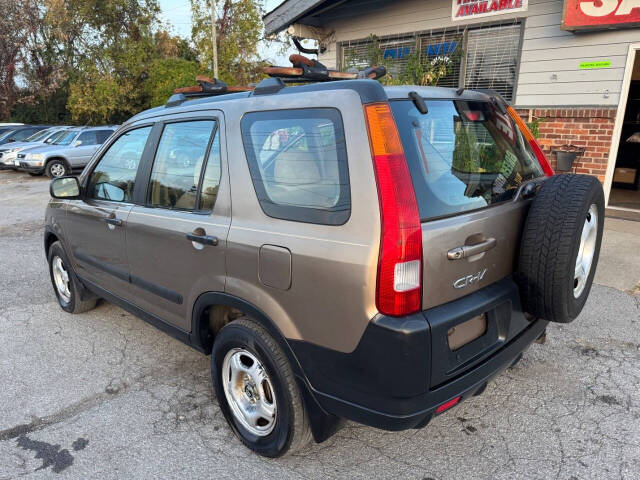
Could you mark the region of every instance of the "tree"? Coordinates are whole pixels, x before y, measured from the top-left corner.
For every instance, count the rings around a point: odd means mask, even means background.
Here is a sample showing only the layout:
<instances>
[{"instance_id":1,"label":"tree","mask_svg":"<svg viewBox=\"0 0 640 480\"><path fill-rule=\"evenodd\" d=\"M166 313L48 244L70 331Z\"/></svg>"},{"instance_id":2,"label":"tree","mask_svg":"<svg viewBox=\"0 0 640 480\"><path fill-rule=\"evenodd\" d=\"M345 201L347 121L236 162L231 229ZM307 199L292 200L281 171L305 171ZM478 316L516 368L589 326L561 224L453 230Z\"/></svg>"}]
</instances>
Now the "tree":
<instances>
[{"instance_id":1,"label":"tree","mask_svg":"<svg viewBox=\"0 0 640 480\"><path fill-rule=\"evenodd\" d=\"M195 78L201 71L201 67L197 62L188 60L181 58L169 58L155 60L150 69L147 84L150 100L150 106L159 106L165 104L175 88L181 87L194 84Z\"/></svg>"},{"instance_id":2,"label":"tree","mask_svg":"<svg viewBox=\"0 0 640 480\"><path fill-rule=\"evenodd\" d=\"M258 54L258 44L263 39L262 4L261 0L217 0L218 7L216 13L218 56L220 79L231 84L246 84L257 80L263 77L261 69L263 63ZM200 56L199 60L204 68L210 69L212 61L211 24L211 0L191 0L192 16L193 25L192 30L192 39Z\"/></svg>"},{"instance_id":3,"label":"tree","mask_svg":"<svg viewBox=\"0 0 640 480\"><path fill-rule=\"evenodd\" d=\"M154 40L154 31L158 24L157 18L159 7L156 0L70 0L79 2L75 7L89 30L81 55L80 69L83 75L72 81L70 86L69 107L75 121L86 123L119 123L148 106L148 97L144 82L148 77L148 72L157 50Z\"/></svg>"},{"instance_id":4,"label":"tree","mask_svg":"<svg viewBox=\"0 0 640 480\"><path fill-rule=\"evenodd\" d=\"M23 50L27 43L34 26L32 9L37 5L31 0L13 0L0 2L0 120L7 119L16 100L15 78Z\"/></svg>"}]
</instances>

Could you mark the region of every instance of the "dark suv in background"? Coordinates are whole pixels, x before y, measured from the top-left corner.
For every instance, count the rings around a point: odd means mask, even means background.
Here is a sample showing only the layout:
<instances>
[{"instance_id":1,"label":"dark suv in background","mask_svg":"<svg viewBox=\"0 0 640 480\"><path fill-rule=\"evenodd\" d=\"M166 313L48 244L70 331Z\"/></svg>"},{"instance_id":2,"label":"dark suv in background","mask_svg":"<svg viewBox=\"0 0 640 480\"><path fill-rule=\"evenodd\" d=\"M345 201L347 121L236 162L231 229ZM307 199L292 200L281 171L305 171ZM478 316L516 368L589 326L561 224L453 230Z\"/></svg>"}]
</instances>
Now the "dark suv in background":
<instances>
[{"instance_id":1,"label":"dark suv in background","mask_svg":"<svg viewBox=\"0 0 640 480\"><path fill-rule=\"evenodd\" d=\"M333 434L345 418L390 431L423 427L435 416L485 389L490 380L516 361L531 343L544 336L549 321L569 322L578 315L587 299L597 264L604 218L604 196L598 180L585 175L554 175L537 143L515 111L493 92L422 87L385 87L373 80L338 81L285 88L281 79L266 79L252 91L190 100L178 94L165 106L146 111L130 119L100 149L80 176L53 179L44 241L52 282L61 307L72 314L88 311L99 297L113 302L210 356L216 398L231 428L245 445L262 455L277 456L302 448L312 437L321 442Z\"/></svg>"}]
</instances>

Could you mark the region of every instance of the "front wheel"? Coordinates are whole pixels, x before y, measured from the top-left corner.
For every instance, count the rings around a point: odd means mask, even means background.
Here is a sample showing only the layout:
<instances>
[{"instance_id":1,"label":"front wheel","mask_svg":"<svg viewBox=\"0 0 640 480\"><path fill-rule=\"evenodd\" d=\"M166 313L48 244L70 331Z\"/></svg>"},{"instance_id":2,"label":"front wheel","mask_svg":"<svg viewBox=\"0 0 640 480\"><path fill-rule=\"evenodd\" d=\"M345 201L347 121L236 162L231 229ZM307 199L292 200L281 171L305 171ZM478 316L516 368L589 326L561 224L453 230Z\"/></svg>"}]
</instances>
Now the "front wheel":
<instances>
[{"instance_id":1,"label":"front wheel","mask_svg":"<svg viewBox=\"0 0 640 480\"><path fill-rule=\"evenodd\" d=\"M216 336L211 357L211 369L214 388L221 409L233 431L248 448L263 456L277 457L300 450L310 442L311 433L301 394L286 356L277 342L265 329L247 317L243 317L225 326Z\"/></svg>"},{"instance_id":2,"label":"front wheel","mask_svg":"<svg viewBox=\"0 0 640 480\"><path fill-rule=\"evenodd\" d=\"M69 174L69 170L65 163L61 160L52 160L47 163L45 171L47 175L51 178L56 178L65 176Z\"/></svg>"},{"instance_id":3,"label":"front wheel","mask_svg":"<svg viewBox=\"0 0 640 480\"><path fill-rule=\"evenodd\" d=\"M71 264L59 241L56 241L50 246L48 254L48 259L50 275L54 290L61 308L70 313L82 313L94 308L96 304L96 299L87 291L74 274Z\"/></svg>"}]
</instances>

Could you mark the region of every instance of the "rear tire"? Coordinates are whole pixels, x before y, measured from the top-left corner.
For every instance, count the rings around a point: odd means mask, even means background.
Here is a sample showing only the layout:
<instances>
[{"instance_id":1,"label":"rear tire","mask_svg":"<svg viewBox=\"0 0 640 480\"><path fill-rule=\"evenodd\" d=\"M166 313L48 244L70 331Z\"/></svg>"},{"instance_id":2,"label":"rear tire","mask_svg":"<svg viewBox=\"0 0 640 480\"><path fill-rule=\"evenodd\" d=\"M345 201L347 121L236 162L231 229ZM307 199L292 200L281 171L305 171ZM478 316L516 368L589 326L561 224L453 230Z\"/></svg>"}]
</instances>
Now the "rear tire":
<instances>
[{"instance_id":1,"label":"rear tire","mask_svg":"<svg viewBox=\"0 0 640 480\"><path fill-rule=\"evenodd\" d=\"M268 457L278 457L298 451L305 447L311 441L311 432L307 415L299 389L285 353L268 331L247 317L242 317L225 326L216 336L211 356L211 372L215 393L221 409L231 428L244 445L260 455ZM273 416L268 414L255 420L251 416L252 411L259 411L260 404L267 397L267 411L274 411ZM260 374L258 382L251 381L250 371L255 366ZM234 371L231 366L235 355L239 359L238 368ZM241 366L243 355L246 360Z\"/></svg>"},{"instance_id":2,"label":"rear tire","mask_svg":"<svg viewBox=\"0 0 640 480\"><path fill-rule=\"evenodd\" d=\"M48 253L48 258L49 268L52 284L60 305L62 309L69 313L76 314L83 313L92 309L96 306L97 299L88 291L84 287L77 278L60 242L56 241L50 247Z\"/></svg>"},{"instance_id":3,"label":"rear tire","mask_svg":"<svg viewBox=\"0 0 640 480\"><path fill-rule=\"evenodd\" d=\"M539 318L561 323L571 322L578 316L584 306L591 288L599 256L604 222L604 194L601 184L595 177L584 175L563 174L552 177L545 181L537 194L526 219L520 251L518 278L523 306L525 311Z\"/></svg>"}]
</instances>

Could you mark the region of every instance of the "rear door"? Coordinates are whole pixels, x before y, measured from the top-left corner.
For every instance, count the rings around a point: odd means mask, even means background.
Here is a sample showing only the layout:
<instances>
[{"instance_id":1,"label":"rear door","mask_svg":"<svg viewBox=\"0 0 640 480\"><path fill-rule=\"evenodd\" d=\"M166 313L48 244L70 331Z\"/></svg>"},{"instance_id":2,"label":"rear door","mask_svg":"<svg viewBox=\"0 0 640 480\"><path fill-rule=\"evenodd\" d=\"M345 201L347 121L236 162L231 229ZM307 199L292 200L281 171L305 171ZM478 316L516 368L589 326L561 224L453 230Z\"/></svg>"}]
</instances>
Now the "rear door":
<instances>
[{"instance_id":1,"label":"rear door","mask_svg":"<svg viewBox=\"0 0 640 480\"><path fill-rule=\"evenodd\" d=\"M157 124L159 139L152 162L148 163L145 175L145 188L129 216L127 224L127 248L131 277L130 298L136 305L185 331L190 331L191 308L199 295L207 291L225 291L225 246L230 223L230 191L224 158L224 136L221 113L217 112L197 118L192 114L184 118L173 118Z\"/></svg>"},{"instance_id":2,"label":"rear door","mask_svg":"<svg viewBox=\"0 0 640 480\"><path fill-rule=\"evenodd\" d=\"M514 274L522 230L530 202L517 196L518 189L526 182L544 175L535 155L511 118L489 101L426 100L428 112L422 115L410 100L392 101L392 106L410 168L422 220L423 262L423 309L428 311L479 291ZM468 332L454 340L450 350L465 344L465 335L473 339L475 326L478 334L489 332L494 338L479 343L481 348L468 348L465 355L457 352L448 368L453 371L461 364L499 347L526 326L522 316L510 318L512 310L519 310L519 306L513 304L504 309L488 302L485 311L466 310L467 315L456 316L454 311L435 310L430 318L435 352L438 346L447 345L454 327ZM477 325L460 325L474 316L482 317ZM435 378L446 379L445 372L433 372ZM482 303L487 296L476 297L473 303Z\"/></svg>"}]
</instances>

